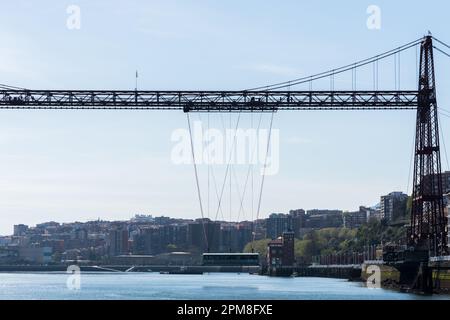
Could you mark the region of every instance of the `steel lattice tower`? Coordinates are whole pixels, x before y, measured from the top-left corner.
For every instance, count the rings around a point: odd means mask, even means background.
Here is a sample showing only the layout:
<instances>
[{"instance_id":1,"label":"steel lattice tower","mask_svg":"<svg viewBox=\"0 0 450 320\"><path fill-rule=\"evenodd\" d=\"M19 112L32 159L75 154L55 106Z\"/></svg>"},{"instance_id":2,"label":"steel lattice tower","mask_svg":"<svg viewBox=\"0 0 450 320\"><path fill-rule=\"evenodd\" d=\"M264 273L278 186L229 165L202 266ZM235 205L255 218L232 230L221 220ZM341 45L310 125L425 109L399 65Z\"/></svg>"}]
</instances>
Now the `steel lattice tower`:
<instances>
[{"instance_id":1,"label":"steel lattice tower","mask_svg":"<svg viewBox=\"0 0 450 320\"><path fill-rule=\"evenodd\" d=\"M441 164L439 140L438 111L437 107L435 81L432 36L426 36L421 44L420 57L419 89L416 128L413 187L411 221L409 239L409 244L420 250L429 250L429 256L436 256L446 255L448 251L447 244L447 218L444 213L443 190L441 176Z\"/></svg>"}]
</instances>

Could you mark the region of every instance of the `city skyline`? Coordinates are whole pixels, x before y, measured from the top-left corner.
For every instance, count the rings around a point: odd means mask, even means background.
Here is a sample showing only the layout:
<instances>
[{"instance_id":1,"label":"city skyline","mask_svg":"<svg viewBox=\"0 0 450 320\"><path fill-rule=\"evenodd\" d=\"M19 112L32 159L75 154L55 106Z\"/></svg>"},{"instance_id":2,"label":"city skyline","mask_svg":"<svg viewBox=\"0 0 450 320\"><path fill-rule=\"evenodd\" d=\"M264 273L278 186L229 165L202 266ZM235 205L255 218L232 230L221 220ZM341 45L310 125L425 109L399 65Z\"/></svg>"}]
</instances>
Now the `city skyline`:
<instances>
[{"instance_id":1,"label":"city skyline","mask_svg":"<svg viewBox=\"0 0 450 320\"><path fill-rule=\"evenodd\" d=\"M254 222L258 220L264 220L275 214L287 215L291 212L301 210L308 214L317 211L338 211L342 213L352 212L358 209L351 210L344 210L337 208L324 208L312 207L310 208L292 208L286 211L274 211L261 216L257 219L249 220L251 219L235 220L212 220L207 217L202 218L201 216L191 217L186 217L184 216L180 217L167 214L155 214L142 212L140 213L136 213L128 218L113 220L107 218L103 219L99 217L96 219L83 220L61 221L54 219L43 220L35 224L34 227L40 224L53 223L57 223L62 225L67 224L74 224L81 223L83 224L93 222L104 222L117 223L138 221L141 218L149 222L149 219L165 218L179 220L185 220L186 222L204 219L208 219L212 222L236 224L244 222ZM372 209L379 209L381 203L380 200L372 205L360 205L359 208L364 207ZM16 225L24 225L29 226L33 225L24 221L10 226L11 228ZM402 191L393 191L390 193L397 193L404 194ZM0 234L0 236L10 236L11 234ZM382 198L387 196L381 196Z\"/></svg>"},{"instance_id":2,"label":"city skyline","mask_svg":"<svg viewBox=\"0 0 450 320\"><path fill-rule=\"evenodd\" d=\"M59 264L77 260L87 264L100 263L154 263L158 261L166 263L173 259L198 263L201 253L253 253L255 247L262 256L261 246L273 244L277 249L284 242L279 240L290 238L300 244L306 245L317 236L335 237L335 251L343 251L348 258L357 256L349 253L350 247L356 250L364 250L364 238L361 234L357 242L347 242L365 228L390 228L391 232L385 236L398 240L404 239L398 236L398 227L407 224L408 208L408 196L400 192L391 192L380 197L381 203L375 208L361 206L355 211L350 212L334 209L292 209L287 213L273 212L267 217L256 220L234 221L212 220L199 217L190 219L139 214L130 219L117 221L99 220L82 222L76 221L65 223L46 221L32 226L25 224L14 225L12 235L0 236L0 264L43 263ZM313 257L312 251L298 251L301 246L297 247L297 257L304 262L311 261ZM294 248L291 247L288 260L293 262ZM275 248L273 254L279 258L281 253ZM314 251L318 253L323 249L316 247ZM343 247L338 246L337 242L342 242Z\"/></svg>"},{"instance_id":3,"label":"city skyline","mask_svg":"<svg viewBox=\"0 0 450 320\"><path fill-rule=\"evenodd\" d=\"M85 223L96 221L121 222L130 221L139 216L154 217L152 218L161 217L165 217L173 219L181 219L193 221L203 218L200 216L195 217L177 216L173 216L167 213L161 214L154 214L142 212L140 213L136 213L128 218L119 219L115 220L111 220L106 216L103 218L98 217L97 219L80 220L76 220L58 221L55 219L50 218L44 221L45 220L40 221L35 224L36 225L49 222L56 222L62 224ZM344 210L337 208L322 208L313 207L309 208L301 208L300 210L310 211L319 210L338 210L344 212L348 212L351 210ZM242 220L212 220L207 217L203 217L208 220L227 223L237 223L249 221L256 221L256 219L252 220L248 219ZM259 219L266 219L271 215L275 213L283 213L280 211L273 211L275 212L270 212L259 217ZM375 208L380 205L380 201L379 201L371 205L365 205L369 208ZM31 225L25 221L16 224ZM11 234L4 234L0 233L0 236L8 236ZM289 210L283 212L286 213L292 210L298 210L292 208ZM13 225L8 227L13 228ZM364 206L362 203L360 206Z\"/></svg>"}]
</instances>

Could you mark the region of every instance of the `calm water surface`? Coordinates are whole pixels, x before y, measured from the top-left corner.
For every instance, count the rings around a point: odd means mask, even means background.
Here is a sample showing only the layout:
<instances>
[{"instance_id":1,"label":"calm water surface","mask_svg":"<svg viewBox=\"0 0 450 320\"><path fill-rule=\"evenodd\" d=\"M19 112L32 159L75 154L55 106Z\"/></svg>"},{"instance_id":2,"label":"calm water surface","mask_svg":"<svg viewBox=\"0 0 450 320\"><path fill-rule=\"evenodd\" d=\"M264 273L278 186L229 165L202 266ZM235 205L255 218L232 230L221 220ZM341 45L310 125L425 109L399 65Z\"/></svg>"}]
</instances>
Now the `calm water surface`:
<instances>
[{"instance_id":1,"label":"calm water surface","mask_svg":"<svg viewBox=\"0 0 450 320\"><path fill-rule=\"evenodd\" d=\"M384 289L367 289L364 284L340 279L316 278L279 278L245 274L238 274L216 273L200 275L167 275L155 273L81 273L81 290L69 290L66 284L69 275L65 273L54 272L50 273L0 273L0 299L200 299L298 299L303 300L316 299L327 300L344 299L348 300L367 299L387 299L391 300L402 299L450 299L450 296L440 296L426 297L417 295L401 293Z\"/></svg>"}]
</instances>

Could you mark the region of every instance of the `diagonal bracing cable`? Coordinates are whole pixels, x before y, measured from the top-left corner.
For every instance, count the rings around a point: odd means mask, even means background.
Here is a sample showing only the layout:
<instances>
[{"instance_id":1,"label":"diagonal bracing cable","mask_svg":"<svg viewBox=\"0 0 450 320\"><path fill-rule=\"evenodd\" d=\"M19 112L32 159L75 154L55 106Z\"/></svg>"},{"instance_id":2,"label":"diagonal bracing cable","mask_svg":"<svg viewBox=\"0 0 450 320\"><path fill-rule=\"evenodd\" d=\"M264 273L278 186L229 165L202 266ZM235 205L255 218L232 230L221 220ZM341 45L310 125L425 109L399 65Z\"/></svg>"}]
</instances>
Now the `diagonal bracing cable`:
<instances>
[{"instance_id":1,"label":"diagonal bracing cable","mask_svg":"<svg viewBox=\"0 0 450 320\"><path fill-rule=\"evenodd\" d=\"M209 193L210 185L210 176L212 178L216 196L218 202L219 200L219 195L218 190L217 183L214 171L214 167L211 166L210 163L209 153L207 153L208 157L207 159L208 163L207 162L208 172L208 195L207 193L208 201L208 211L207 218L210 218L210 208L209 210L210 204L210 191ZM210 125L209 112L208 115L208 132L209 134ZM222 207L220 207L221 217L222 215L222 220L224 220L224 215L222 209ZM203 123L200 113L198 113L198 115L199 121ZM208 137L207 135L208 139L209 141L209 135Z\"/></svg>"},{"instance_id":2,"label":"diagonal bracing cable","mask_svg":"<svg viewBox=\"0 0 450 320\"><path fill-rule=\"evenodd\" d=\"M238 128L241 115L241 112L238 113L238 118L236 122L236 125L235 132L231 149L228 161L226 168L224 180L221 190L218 206L216 211L215 220L217 220L217 218L222 201L227 177L228 175L229 170L231 161L232 159L234 147L236 142L236 138L237 128Z\"/></svg>"},{"instance_id":3,"label":"diagonal bracing cable","mask_svg":"<svg viewBox=\"0 0 450 320\"><path fill-rule=\"evenodd\" d=\"M449 160L448 157L446 145L444 135L443 133L441 121L439 117L438 118L438 123L440 131L442 143L444 148L445 159L446 159L447 170L450 170ZM442 112L441 114L443 114Z\"/></svg>"},{"instance_id":4,"label":"diagonal bracing cable","mask_svg":"<svg viewBox=\"0 0 450 320\"><path fill-rule=\"evenodd\" d=\"M251 151L249 164L248 167L242 196L240 200L240 208L238 214L238 221L240 216L241 212L245 215L243 207L243 202L245 198L245 194L247 189L247 185L249 180L250 174L252 172L254 155L256 151L257 141L254 141L254 143L253 147ZM263 113L260 114L260 115L258 124L256 132L259 132L260 127ZM253 210L251 219L253 220Z\"/></svg>"},{"instance_id":5,"label":"diagonal bracing cable","mask_svg":"<svg viewBox=\"0 0 450 320\"><path fill-rule=\"evenodd\" d=\"M197 191L199 203L202 219L202 224L205 241L208 252L209 252L209 244L205 226L204 221L204 213L201 194L199 180L197 166L195 157L195 153L191 126L189 113L186 113L190 137L191 147L192 158L194 167L196 181Z\"/></svg>"},{"instance_id":6,"label":"diagonal bracing cable","mask_svg":"<svg viewBox=\"0 0 450 320\"><path fill-rule=\"evenodd\" d=\"M411 151L409 167L408 178L407 186L406 191L408 194L410 185L410 181L412 174L412 166L414 157L415 147L415 138L413 138L412 141ZM414 124L414 134L416 131L416 127ZM414 135L415 137L415 134Z\"/></svg>"},{"instance_id":7,"label":"diagonal bracing cable","mask_svg":"<svg viewBox=\"0 0 450 320\"><path fill-rule=\"evenodd\" d=\"M265 177L265 173L267 165L267 159L270 146L271 134L273 121L274 113L272 113L271 116L269 131L267 145L264 163L260 188L258 203L256 220L258 220L261 206L263 188L264 186ZM256 241L255 240L256 233L254 233L252 242Z\"/></svg>"}]
</instances>

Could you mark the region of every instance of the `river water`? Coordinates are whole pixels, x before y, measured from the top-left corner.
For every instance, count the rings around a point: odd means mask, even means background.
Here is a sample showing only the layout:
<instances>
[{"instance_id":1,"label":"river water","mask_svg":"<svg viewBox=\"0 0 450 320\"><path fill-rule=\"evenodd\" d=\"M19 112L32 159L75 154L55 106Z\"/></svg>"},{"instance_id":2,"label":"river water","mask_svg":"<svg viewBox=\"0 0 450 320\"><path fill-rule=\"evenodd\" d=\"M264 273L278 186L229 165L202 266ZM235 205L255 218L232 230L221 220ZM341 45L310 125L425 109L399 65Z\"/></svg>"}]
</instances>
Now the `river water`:
<instances>
[{"instance_id":1,"label":"river water","mask_svg":"<svg viewBox=\"0 0 450 320\"><path fill-rule=\"evenodd\" d=\"M212 299L216 300L227 299L233 300L248 299L259 299L263 300L282 299L308 300L312 299L329 300L354 300L363 299L368 300L425 299L450 299L450 296L438 296L426 297L418 295L402 293L385 289L370 289L365 287L363 283L339 279L319 278L283 278L244 274L215 273L199 275L173 275L154 273L84 273L80 274L79 289L72 289L78 287L77 281L73 282L69 274L58 272L50 273L0 273L0 299L170 299L192 299L197 300Z\"/></svg>"}]
</instances>

